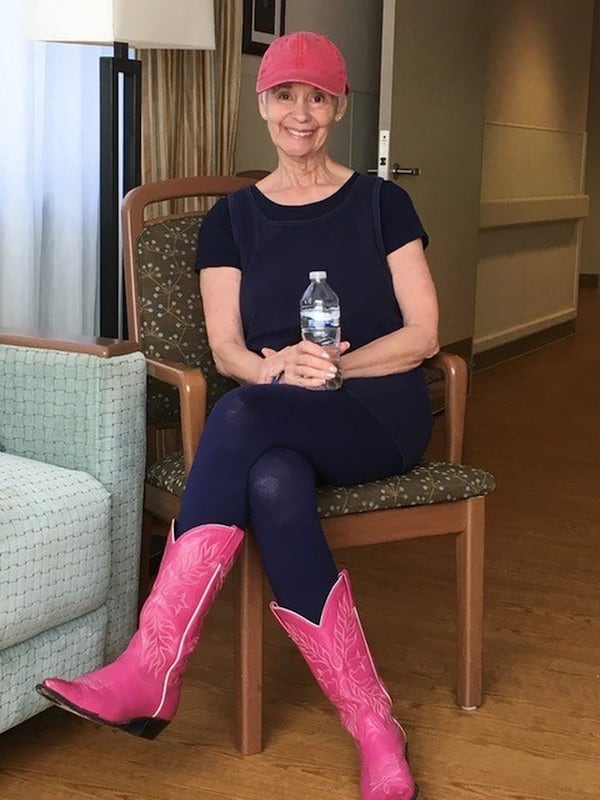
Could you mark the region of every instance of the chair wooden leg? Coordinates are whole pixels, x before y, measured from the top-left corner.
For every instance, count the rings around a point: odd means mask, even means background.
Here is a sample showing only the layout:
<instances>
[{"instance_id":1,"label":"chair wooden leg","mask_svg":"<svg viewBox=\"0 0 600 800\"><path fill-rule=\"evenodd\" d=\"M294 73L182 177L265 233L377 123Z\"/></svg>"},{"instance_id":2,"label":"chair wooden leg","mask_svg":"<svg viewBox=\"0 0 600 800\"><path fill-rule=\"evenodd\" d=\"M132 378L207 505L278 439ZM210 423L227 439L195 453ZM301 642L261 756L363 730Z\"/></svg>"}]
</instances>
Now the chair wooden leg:
<instances>
[{"instance_id":1,"label":"chair wooden leg","mask_svg":"<svg viewBox=\"0 0 600 800\"><path fill-rule=\"evenodd\" d=\"M467 518L465 530L457 536L456 549L457 576L457 704L466 710L475 710L482 702L483 614L484 550L485 506L485 497L469 498L466 512Z\"/></svg>"},{"instance_id":2,"label":"chair wooden leg","mask_svg":"<svg viewBox=\"0 0 600 800\"><path fill-rule=\"evenodd\" d=\"M236 569L236 596L235 601L237 613L236 626L237 733L236 742L239 751L244 755L256 754L262 750L262 685L263 663L263 571L259 553L253 537L248 534L245 538L244 544Z\"/></svg>"}]
</instances>

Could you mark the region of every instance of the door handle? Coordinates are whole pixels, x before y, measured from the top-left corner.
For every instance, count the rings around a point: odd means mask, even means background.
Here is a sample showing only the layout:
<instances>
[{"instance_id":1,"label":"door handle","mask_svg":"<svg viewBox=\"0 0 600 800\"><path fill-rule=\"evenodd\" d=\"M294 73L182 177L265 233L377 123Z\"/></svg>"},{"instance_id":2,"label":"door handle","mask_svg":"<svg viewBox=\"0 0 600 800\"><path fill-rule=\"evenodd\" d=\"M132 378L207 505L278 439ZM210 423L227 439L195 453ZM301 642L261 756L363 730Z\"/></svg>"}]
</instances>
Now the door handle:
<instances>
[{"instance_id":1,"label":"door handle","mask_svg":"<svg viewBox=\"0 0 600 800\"><path fill-rule=\"evenodd\" d=\"M397 178L403 175L417 176L421 174L420 168L416 167L400 167L399 163L394 163L392 167L392 174L393 178Z\"/></svg>"},{"instance_id":2,"label":"door handle","mask_svg":"<svg viewBox=\"0 0 600 800\"><path fill-rule=\"evenodd\" d=\"M419 176L421 172L420 168L416 167L400 167L399 163L394 163L391 170L392 176L395 179L403 175L408 176ZM373 175L377 175L379 170L375 169L368 169L366 174Z\"/></svg>"}]
</instances>

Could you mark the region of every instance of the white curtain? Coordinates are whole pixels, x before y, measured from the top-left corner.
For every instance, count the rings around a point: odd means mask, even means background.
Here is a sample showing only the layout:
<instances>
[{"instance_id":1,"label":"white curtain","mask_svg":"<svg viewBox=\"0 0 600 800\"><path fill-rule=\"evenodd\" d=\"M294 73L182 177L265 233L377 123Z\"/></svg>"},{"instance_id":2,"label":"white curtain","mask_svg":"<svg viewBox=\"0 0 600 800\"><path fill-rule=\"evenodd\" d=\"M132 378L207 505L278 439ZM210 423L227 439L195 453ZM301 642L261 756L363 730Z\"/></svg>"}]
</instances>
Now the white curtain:
<instances>
[{"instance_id":1,"label":"white curtain","mask_svg":"<svg viewBox=\"0 0 600 800\"><path fill-rule=\"evenodd\" d=\"M40 329L52 333L93 335L97 333L98 214L99 58L103 48L74 45L33 43L25 39L25 2L21 0L0 0L0 204L0 327L24 330Z\"/></svg>"}]
</instances>

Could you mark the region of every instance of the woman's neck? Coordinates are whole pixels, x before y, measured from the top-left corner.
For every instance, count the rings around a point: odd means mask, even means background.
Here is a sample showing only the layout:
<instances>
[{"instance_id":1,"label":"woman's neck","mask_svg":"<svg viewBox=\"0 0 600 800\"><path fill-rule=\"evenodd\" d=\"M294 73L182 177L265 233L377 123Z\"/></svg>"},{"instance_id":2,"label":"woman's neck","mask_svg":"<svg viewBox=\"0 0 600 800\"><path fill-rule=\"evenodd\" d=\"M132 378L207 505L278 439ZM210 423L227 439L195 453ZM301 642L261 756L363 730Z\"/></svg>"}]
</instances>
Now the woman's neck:
<instances>
[{"instance_id":1,"label":"woman's neck","mask_svg":"<svg viewBox=\"0 0 600 800\"><path fill-rule=\"evenodd\" d=\"M284 156L280 158L278 166L269 176L257 184L257 188L266 196L274 202L289 205L301 205L325 199L339 189L349 178L354 173L350 169L333 161L328 157L310 160L302 159L293 159Z\"/></svg>"}]
</instances>

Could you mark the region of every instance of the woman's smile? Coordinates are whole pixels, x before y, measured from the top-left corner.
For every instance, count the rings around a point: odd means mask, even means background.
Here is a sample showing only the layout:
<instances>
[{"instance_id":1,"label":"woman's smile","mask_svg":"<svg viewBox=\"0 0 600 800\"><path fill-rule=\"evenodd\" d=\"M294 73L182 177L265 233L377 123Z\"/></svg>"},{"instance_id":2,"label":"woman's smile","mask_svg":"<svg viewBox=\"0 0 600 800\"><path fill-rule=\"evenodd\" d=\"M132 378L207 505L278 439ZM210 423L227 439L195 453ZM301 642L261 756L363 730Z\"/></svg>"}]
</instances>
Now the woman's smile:
<instances>
[{"instance_id":1,"label":"woman's smile","mask_svg":"<svg viewBox=\"0 0 600 800\"><path fill-rule=\"evenodd\" d=\"M305 138L310 136L314 134L315 130L313 129L297 129L285 126L282 126L287 133L293 137L301 138Z\"/></svg>"}]
</instances>

